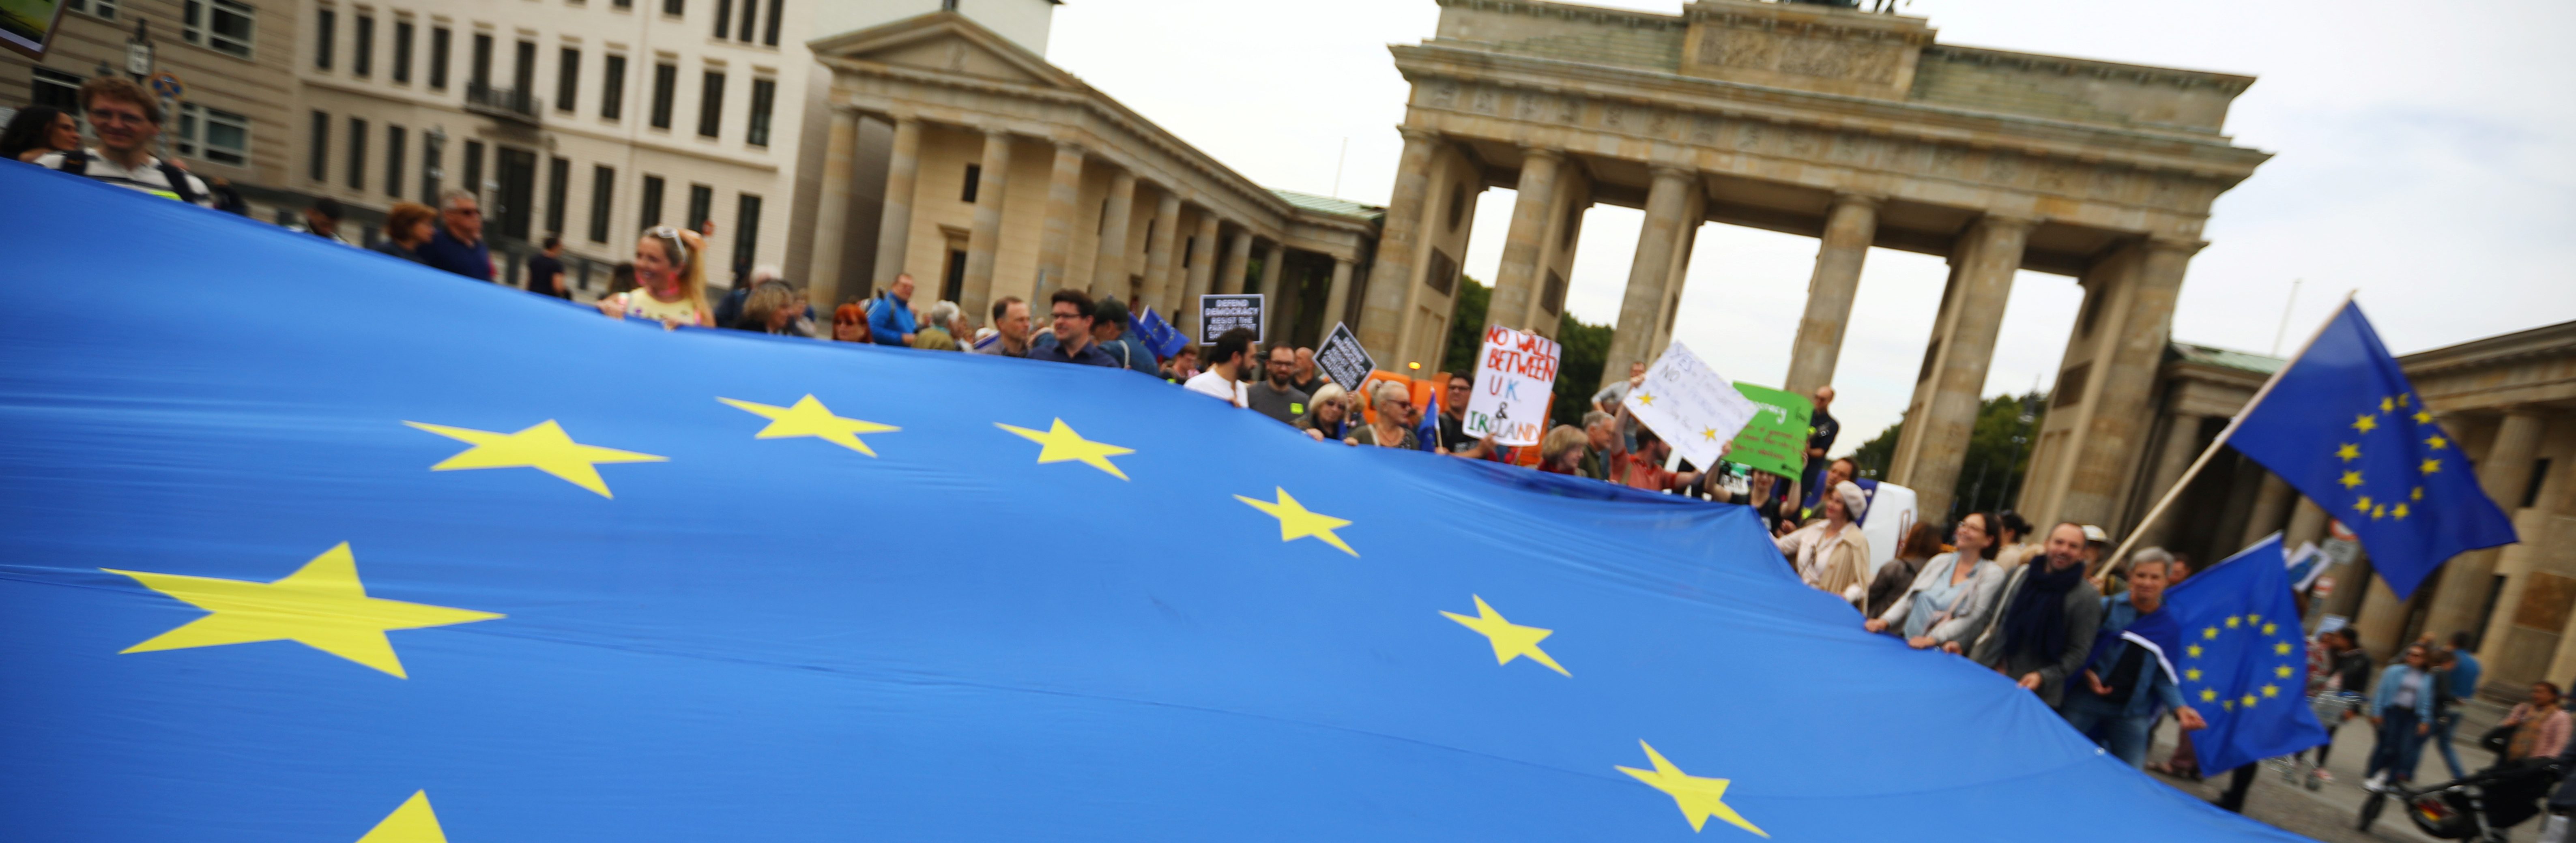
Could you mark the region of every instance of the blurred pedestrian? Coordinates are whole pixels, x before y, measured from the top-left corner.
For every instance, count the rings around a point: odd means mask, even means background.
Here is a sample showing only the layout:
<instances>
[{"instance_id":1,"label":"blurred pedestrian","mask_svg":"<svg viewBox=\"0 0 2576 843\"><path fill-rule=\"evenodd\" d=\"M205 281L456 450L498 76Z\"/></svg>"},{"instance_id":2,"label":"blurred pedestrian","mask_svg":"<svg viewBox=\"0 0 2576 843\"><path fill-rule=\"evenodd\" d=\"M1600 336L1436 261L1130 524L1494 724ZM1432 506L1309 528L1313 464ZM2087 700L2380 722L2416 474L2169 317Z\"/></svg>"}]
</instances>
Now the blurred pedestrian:
<instances>
[{"instance_id":1,"label":"blurred pedestrian","mask_svg":"<svg viewBox=\"0 0 2576 843\"><path fill-rule=\"evenodd\" d=\"M2471 650L2476 637L2466 631L2454 631L2449 638L2449 645L2443 652L2442 666L2450 680L2439 697L2431 736L2454 779L2468 775L2458 758L2454 742L2456 727L2461 715L2460 707L2463 701L2473 698L2483 674L2482 665Z\"/></svg>"},{"instance_id":2,"label":"blurred pedestrian","mask_svg":"<svg viewBox=\"0 0 2576 843\"><path fill-rule=\"evenodd\" d=\"M1245 389L1246 404L1249 408L1283 422L1291 423L1305 413L1310 396L1292 385L1295 362L1295 350L1283 344L1274 345L1267 351L1263 379Z\"/></svg>"},{"instance_id":3,"label":"blurred pedestrian","mask_svg":"<svg viewBox=\"0 0 2576 843\"><path fill-rule=\"evenodd\" d=\"M1079 290L1065 288L1056 290L1051 296L1051 335L1056 342L1041 347L1033 343L1029 359L1117 368L1117 362L1099 349L1093 341L1094 304L1087 294Z\"/></svg>"},{"instance_id":4,"label":"blurred pedestrian","mask_svg":"<svg viewBox=\"0 0 2576 843\"><path fill-rule=\"evenodd\" d=\"M2042 554L2044 549L2032 538L2032 525L2017 512L2004 511L1998 514L1997 526L2000 530L1992 557L1999 566L2008 572L2029 559ZM2174 579L2181 579L2179 573Z\"/></svg>"},{"instance_id":5,"label":"blurred pedestrian","mask_svg":"<svg viewBox=\"0 0 2576 843\"><path fill-rule=\"evenodd\" d=\"M771 280L762 283L753 289L746 299L743 311L735 324L736 329L760 333L794 336L810 336L796 327L805 305L803 294L793 285L785 281Z\"/></svg>"},{"instance_id":6,"label":"blurred pedestrian","mask_svg":"<svg viewBox=\"0 0 2576 843\"><path fill-rule=\"evenodd\" d=\"M870 343L867 314L863 306L854 302L840 305L834 309L832 339L837 342Z\"/></svg>"},{"instance_id":7,"label":"blurred pedestrian","mask_svg":"<svg viewBox=\"0 0 2576 843\"><path fill-rule=\"evenodd\" d=\"M1249 329L1237 328L1223 332L1208 348L1208 369L1187 380L1183 385L1187 390L1226 401L1239 408L1249 407L1249 397L1243 381L1243 369L1252 363L1251 354L1255 335Z\"/></svg>"},{"instance_id":8,"label":"blurred pedestrian","mask_svg":"<svg viewBox=\"0 0 2576 843\"><path fill-rule=\"evenodd\" d=\"M2389 785L2412 780L2423 743L2431 733L2437 698L2446 675L2432 667L2431 647L2422 643L2408 644L2399 663L2390 666L2382 675L2370 700L2370 719L2378 734L2366 772L2365 788L2376 793Z\"/></svg>"},{"instance_id":9,"label":"blurred pedestrian","mask_svg":"<svg viewBox=\"0 0 2576 843\"><path fill-rule=\"evenodd\" d=\"M1483 441L1491 436L1482 434L1472 435L1465 429L1465 413L1473 394L1473 378L1445 373L1446 383L1440 403L1436 434L1439 452L1464 457L1481 459L1490 455L1492 448Z\"/></svg>"},{"instance_id":10,"label":"blurred pedestrian","mask_svg":"<svg viewBox=\"0 0 2576 843\"><path fill-rule=\"evenodd\" d=\"M1028 304L1017 296L1005 296L992 305L993 333L989 336L979 337L970 349L970 353L1010 357L1028 357L1031 346L1031 322Z\"/></svg>"},{"instance_id":11,"label":"blurred pedestrian","mask_svg":"<svg viewBox=\"0 0 2576 843\"><path fill-rule=\"evenodd\" d=\"M1548 431L1541 439L1539 471L1561 475L1580 476L1586 454L1587 436L1584 431L1570 425L1558 425Z\"/></svg>"},{"instance_id":12,"label":"blurred pedestrian","mask_svg":"<svg viewBox=\"0 0 2576 843\"><path fill-rule=\"evenodd\" d=\"M705 294L704 241L697 232L664 225L644 231L636 241L634 262L637 290L600 299L597 303L602 312L614 318L637 317L660 320L667 329L681 325L712 326L712 311Z\"/></svg>"},{"instance_id":13,"label":"blurred pedestrian","mask_svg":"<svg viewBox=\"0 0 2576 843\"><path fill-rule=\"evenodd\" d=\"M174 162L161 160L151 153L165 117L157 101L137 83L122 76L102 75L83 84L75 94L81 110L87 117L99 146L93 148L54 149L35 158L31 164L209 208L215 203L208 184ZM48 139L49 147L60 138Z\"/></svg>"},{"instance_id":14,"label":"blurred pedestrian","mask_svg":"<svg viewBox=\"0 0 2576 843\"><path fill-rule=\"evenodd\" d=\"M2496 730L2500 735L2494 747L2497 765L2528 758L2548 758L2557 756L2566 747L2570 733L2570 714L2562 708L2562 695L2557 684L2539 680L2532 685L2528 699L2512 708Z\"/></svg>"},{"instance_id":15,"label":"blurred pedestrian","mask_svg":"<svg viewBox=\"0 0 2576 843\"><path fill-rule=\"evenodd\" d=\"M1635 437L1639 426L1634 418L1623 413L1621 407L1627 394L1641 382L1648 367L1643 361L1632 361L1628 368L1628 376L1623 380L1618 380L1602 387L1592 397L1593 409L1618 417L1620 425L1618 429L1624 449L1632 451L1639 447Z\"/></svg>"},{"instance_id":16,"label":"blurred pedestrian","mask_svg":"<svg viewBox=\"0 0 2576 843\"><path fill-rule=\"evenodd\" d=\"M1419 443L1408 422L1411 408L1410 391L1405 385L1391 381L1377 381L1373 386L1375 417L1369 424L1358 426L1345 441L1354 445L1370 445L1408 450L1419 450Z\"/></svg>"},{"instance_id":17,"label":"blurred pedestrian","mask_svg":"<svg viewBox=\"0 0 2576 843\"><path fill-rule=\"evenodd\" d=\"M1309 399L1307 411L1291 423L1318 441L1336 441L1349 437L1352 411L1349 394L1336 384L1327 382Z\"/></svg>"},{"instance_id":18,"label":"blurred pedestrian","mask_svg":"<svg viewBox=\"0 0 2576 843\"><path fill-rule=\"evenodd\" d=\"M1291 384L1299 391L1313 395L1317 393L1324 384L1329 382L1314 363L1314 349L1307 347L1299 347L1294 350L1295 363L1292 371Z\"/></svg>"},{"instance_id":19,"label":"blurred pedestrian","mask_svg":"<svg viewBox=\"0 0 2576 843\"><path fill-rule=\"evenodd\" d=\"M306 206L300 213L300 221L288 225L289 230L310 234L325 240L342 245L355 245L339 233L339 227L346 212L340 202L328 197L321 197Z\"/></svg>"},{"instance_id":20,"label":"blurred pedestrian","mask_svg":"<svg viewBox=\"0 0 2576 843\"><path fill-rule=\"evenodd\" d=\"M915 280L908 274L898 274L892 282L872 300L869 306L871 336L876 344L911 347L918 329L917 321L909 301L915 291Z\"/></svg>"},{"instance_id":21,"label":"blurred pedestrian","mask_svg":"<svg viewBox=\"0 0 2576 843\"><path fill-rule=\"evenodd\" d=\"M426 265L466 277L487 282L493 279L489 246L482 233L483 218L475 194L465 190L450 188L441 193L441 224L434 229L432 238L418 249Z\"/></svg>"},{"instance_id":22,"label":"blurred pedestrian","mask_svg":"<svg viewBox=\"0 0 2576 843\"><path fill-rule=\"evenodd\" d=\"M569 299L569 291L563 283L565 270L561 258L564 248L559 236L551 233L544 236L540 244L542 251L532 255L526 261L526 291L560 299Z\"/></svg>"},{"instance_id":23,"label":"blurred pedestrian","mask_svg":"<svg viewBox=\"0 0 2576 843\"><path fill-rule=\"evenodd\" d=\"M1975 641L1971 659L2010 678L2053 708L2062 702L2065 684L2089 657L2103 611L2100 592L2085 578L2084 535L2079 524L2061 523L2049 533L2046 562L2026 565L2008 575L1986 630L1968 640Z\"/></svg>"},{"instance_id":24,"label":"blurred pedestrian","mask_svg":"<svg viewBox=\"0 0 2576 843\"><path fill-rule=\"evenodd\" d=\"M1810 490L1805 506L1814 507L1820 491L1832 489L1837 480L1823 480L1822 475L1827 465L1826 452L1831 449L1839 434L1839 422L1828 412L1836 394L1830 385L1817 387L1811 394L1812 409L1810 414L1809 433L1805 452L1805 468L1801 476L1801 486ZM1848 474L1841 479L1850 480Z\"/></svg>"},{"instance_id":25,"label":"blurred pedestrian","mask_svg":"<svg viewBox=\"0 0 2576 843\"><path fill-rule=\"evenodd\" d=\"M1902 595L1887 608L1863 624L1869 632L1893 632L1915 649L1968 645L1978 631L1986 627L2006 576L1997 564L1981 558L1989 543L1989 527L1996 522L1992 513L1974 512L1962 517L1953 529L1953 550L1929 558Z\"/></svg>"},{"instance_id":26,"label":"blurred pedestrian","mask_svg":"<svg viewBox=\"0 0 2576 843\"><path fill-rule=\"evenodd\" d=\"M1866 513L1866 498L1857 485L1845 482L1837 485L1822 507L1823 518L1775 541L1777 548L1794 562L1801 580L1810 586L1857 604L1863 596L1861 582L1871 558L1868 542L1855 522Z\"/></svg>"},{"instance_id":27,"label":"blurred pedestrian","mask_svg":"<svg viewBox=\"0 0 2576 843\"><path fill-rule=\"evenodd\" d=\"M1157 375L1157 360L1141 337L1134 332L1130 309L1116 297L1108 297L1098 302L1093 330L1094 340L1105 354L1117 361L1120 366L1151 376Z\"/></svg>"},{"instance_id":28,"label":"blurred pedestrian","mask_svg":"<svg viewBox=\"0 0 2576 843\"><path fill-rule=\"evenodd\" d=\"M68 152L81 150L80 132L76 118L69 112L51 106L31 105L18 110L4 129L0 129L0 155L22 162L31 162L50 152Z\"/></svg>"},{"instance_id":29,"label":"blurred pedestrian","mask_svg":"<svg viewBox=\"0 0 2576 843\"><path fill-rule=\"evenodd\" d=\"M417 250L430 239L438 212L426 205L409 202L394 203L388 213L383 237L369 249L416 263L425 263Z\"/></svg>"},{"instance_id":30,"label":"blurred pedestrian","mask_svg":"<svg viewBox=\"0 0 2576 843\"><path fill-rule=\"evenodd\" d=\"M2135 552L2129 561L2130 587L2126 594L2105 598L2094 648L2084 665L2081 682L2072 682L2058 710L2076 732L2096 736L2097 744L2131 767L2143 768L2153 726L2165 710L2175 712L2182 731L2195 731L2206 726L2199 714L2183 701L2177 679L2162 664L2166 657L2122 636L2131 625L2160 611L2171 557L2160 548L2150 547Z\"/></svg>"},{"instance_id":31,"label":"blurred pedestrian","mask_svg":"<svg viewBox=\"0 0 2576 843\"><path fill-rule=\"evenodd\" d=\"M1201 373L1197 364L1200 356L1199 346L1186 345L1176 351L1160 367L1159 372L1168 383L1184 384Z\"/></svg>"},{"instance_id":32,"label":"blurred pedestrian","mask_svg":"<svg viewBox=\"0 0 2576 843\"><path fill-rule=\"evenodd\" d=\"M1638 427L1634 435L1636 447L1633 451L1624 449L1617 437L1613 437L1608 469L1609 481L1634 488L1655 491L1673 490L1687 485L1697 476L1695 472L1677 472L1663 467L1670 452L1669 447L1650 428ZM1629 420L1630 416L1623 405L1614 419L1614 426Z\"/></svg>"},{"instance_id":33,"label":"blurred pedestrian","mask_svg":"<svg viewBox=\"0 0 2576 843\"><path fill-rule=\"evenodd\" d=\"M1838 458L1829 462L1828 466L1821 479L1822 487L1809 493L1797 516L1801 523L1820 517L1821 491L1835 488L1839 484L1856 480L1857 464L1849 458Z\"/></svg>"},{"instance_id":34,"label":"blurred pedestrian","mask_svg":"<svg viewBox=\"0 0 2576 843\"><path fill-rule=\"evenodd\" d=\"M1939 530L1931 525L1918 522L1910 528L1890 561L1881 564L1870 580L1862 606L1864 618L1878 618L1907 594L1916 575L1929 560L1941 553Z\"/></svg>"},{"instance_id":35,"label":"blurred pedestrian","mask_svg":"<svg viewBox=\"0 0 2576 843\"><path fill-rule=\"evenodd\" d=\"M926 318L915 334L909 347L925 350L958 351L963 348L956 335L957 330L954 326L960 315L960 307L954 302L942 300L934 303L925 314Z\"/></svg>"}]
</instances>

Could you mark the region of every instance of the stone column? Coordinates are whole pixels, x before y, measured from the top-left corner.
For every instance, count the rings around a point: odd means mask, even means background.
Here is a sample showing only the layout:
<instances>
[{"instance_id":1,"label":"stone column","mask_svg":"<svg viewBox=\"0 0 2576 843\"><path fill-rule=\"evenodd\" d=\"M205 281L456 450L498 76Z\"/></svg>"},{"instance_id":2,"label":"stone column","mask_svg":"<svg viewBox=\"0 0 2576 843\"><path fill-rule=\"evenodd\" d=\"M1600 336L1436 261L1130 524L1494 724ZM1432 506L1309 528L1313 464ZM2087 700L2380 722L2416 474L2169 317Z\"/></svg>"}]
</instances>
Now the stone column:
<instances>
[{"instance_id":1,"label":"stone column","mask_svg":"<svg viewBox=\"0 0 2576 843\"><path fill-rule=\"evenodd\" d=\"M1334 255L1334 263L1325 308L1325 317L1321 322L1321 336L1329 337L1333 325L1343 322L1347 311L1348 299L1354 268L1355 259Z\"/></svg>"},{"instance_id":2,"label":"stone column","mask_svg":"<svg viewBox=\"0 0 2576 843\"><path fill-rule=\"evenodd\" d=\"M1534 328L1521 315L1530 312L1541 293L1548 224L1556 206L1558 173L1564 155L1557 150L1540 147L1526 148L1517 184L1517 195L1500 262L1495 274L1486 320L1488 325L1509 322L1506 327L1524 330ZM1486 326L1456 326L1478 330Z\"/></svg>"},{"instance_id":3,"label":"stone column","mask_svg":"<svg viewBox=\"0 0 2576 843\"><path fill-rule=\"evenodd\" d=\"M1932 378L1930 399L1918 424L1912 418L1901 436L1919 439L1908 484L1917 491L1918 510L1927 521L1946 521L1981 400L1981 393L2015 274L2020 265L2027 236L2034 221L1989 215L1979 222L1970 236L1975 240L1971 259L1959 268L1956 305L1946 352Z\"/></svg>"},{"instance_id":4,"label":"stone column","mask_svg":"<svg viewBox=\"0 0 2576 843\"><path fill-rule=\"evenodd\" d=\"M1792 358L1785 382L1785 390L1803 395L1831 383L1867 251L1874 240L1877 211L1882 201L1876 197L1844 193L1835 195L1828 215L1813 273L1806 305L1793 346Z\"/></svg>"},{"instance_id":5,"label":"stone column","mask_svg":"<svg viewBox=\"0 0 2576 843\"><path fill-rule=\"evenodd\" d=\"M991 129L985 132L976 199L970 231L959 304L967 314L986 313L992 300L998 248L1003 220L1008 173L1012 155L1012 136L1005 130ZM926 312L929 302L923 302L918 305Z\"/></svg>"},{"instance_id":6,"label":"stone column","mask_svg":"<svg viewBox=\"0 0 2576 843\"><path fill-rule=\"evenodd\" d=\"M2172 313L2190 256L2205 243L2153 238L2135 247L2142 250L2138 266L2119 283L2130 286L2121 320L2116 325L2096 327L2117 332L2092 361L2091 377L2098 385L2091 397L2092 408L2084 426L2072 431L2072 464L2056 518L2119 528L2120 503L2128 488L2127 470L2151 423L2150 403L2169 342Z\"/></svg>"},{"instance_id":7,"label":"stone column","mask_svg":"<svg viewBox=\"0 0 2576 843\"><path fill-rule=\"evenodd\" d=\"M2509 407L2498 430L2482 458L2476 462L2480 485L2488 497L2504 505L2508 519L2515 513L2514 503L2529 481L2544 425L2542 411L2531 406ZM2429 607L2424 629L2446 643L2453 632L2466 631L2476 634L2483 632L2480 623L2500 547L2467 552L2455 557L2436 570L2442 583Z\"/></svg>"},{"instance_id":8,"label":"stone column","mask_svg":"<svg viewBox=\"0 0 2576 843\"><path fill-rule=\"evenodd\" d=\"M880 219L874 275L863 282L860 288L870 291L891 283L896 276L904 273L911 229L911 206L916 191L922 124L918 118L898 114L891 143L887 177Z\"/></svg>"},{"instance_id":9,"label":"stone column","mask_svg":"<svg viewBox=\"0 0 2576 843\"><path fill-rule=\"evenodd\" d=\"M2335 590L2328 596L2323 609L2324 614L2341 615L2349 620L2358 618L2364 606L2365 598L2372 584L2377 580L2366 552L2356 554L2354 561L2334 569L2328 573L2336 579Z\"/></svg>"},{"instance_id":10,"label":"stone column","mask_svg":"<svg viewBox=\"0 0 2576 843\"><path fill-rule=\"evenodd\" d=\"M2237 546L2246 547L2283 528L2283 521L2296 494L2280 476L2266 471L2242 537ZM2295 545L2286 544L2287 534L2284 530L2285 552L2295 549Z\"/></svg>"},{"instance_id":11,"label":"stone column","mask_svg":"<svg viewBox=\"0 0 2576 843\"><path fill-rule=\"evenodd\" d=\"M1601 378L1603 383L1626 378L1630 362L1646 361L1655 350L1644 347L1655 336L1664 302L1664 287L1671 274L1671 264L1683 232L1690 191L1696 188L1693 171L1659 164L1652 169L1653 178L1628 281Z\"/></svg>"},{"instance_id":12,"label":"stone column","mask_svg":"<svg viewBox=\"0 0 2576 843\"><path fill-rule=\"evenodd\" d=\"M1095 262L1088 285L1090 293L1096 298L1114 294L1133 296L1128 293L1132 210L1136 179L1132 171L1121 169L1113 173L1095 256ZM1132 312L1141 313L1142 307L1135 302L1128 302Z\"/></svg>"},{"instance_id":13,"label":"stone column","mask_svg":"<svg viewBox=\"0 0 2576 843\"><path fill-rule=\"evenodd\" d=\"M1270 341L1280 341L1284 339L1280 333L1283 327L1279 317L1287 311L1282 298L1281 281L1286 250L1285 245L1274 241L1264 255L1258 290L1263 296L1264 310L1263 339Z\"/></svg>"},{"instance_id":14,"label":"stone column","mask_svg":"<svg viewBox=\"0 0 2576 843\"><path fill-rule=\"evenodd\" d=\"M1198 220L1197 232L1193 238L1191 250L1191 264L1188 268L1187 283L1178 300L1172 304L1173 324L1196 341L1202 343L1211 342L1214 338L1196 336L1200 332L1196 317L1200 296L1207 294L1219 260L1216 250L1219 236L1219 221L1215 214L1203 211Z\"/></svg>"},{"instance_id":15,"label":"stone column","mask_svg":"<svg viewBox=\"0 0 2576 843\"><path fill-rule=\"evenodd\" d=\"M1055 289L1071 286L1078 289L1088 284L1080 280L1070 279L1074 234L1078 224L1082 174L1086 154L1082 146L1068 141L1056 141L1050 183L1041 226L1037 277L1031 290L1031 302L1045 301Z\"/></svg>"},{"instance_id":16,"label":"stone column","mask_svg":"<svg viewBox=\"0 0 2576 843\"><path fill-rule=\"evenodd\" d=\"M1159 307L1169 318L1177 319L1178 309L1173 300L1174 292L1173 276L1180 251L1178 224L1181 206L1179 196L1166 190L1159 198L1155 218L1148 234L1148 259L1146 275L1146 294L1149 305Z\"/></svg>"},{"instance_id":17,"label":"stone column","mask_svg":"<svg viewBox=\"0 0 2576 843\"><path fill-rule=\"evenodd\" d=\"M2371 575L2367 579L2366 594L2351 625L2359 644L2377 661L2385 662L2396 653L2409 611L2408 601L2399 599L2384 579Z\"/></svg>"},{"instance_id":18,"label":"stone column","mask_svg":"<svg viewBox=\"0 0 2576 843\"><path fill-rule=\"evenodd\" d=\"M823 311L839 304L839 286L852 192L852 185L856 151L858 114L851 109L836 106L831 108L826 148L820 172L821 190L817 203L808 273L808 296Z\"/></svg>"},{"instance_id":19,"label":"stone column","mask_svg":"<svg viewBox=\"0 0 2576 843\"><path fill-rule=\"evenodd\" d=\"M2204 420L2202 416L2177 413L2171 417L2162 448L2157 454L2150 485L2145 490L2147 498L2142 504L2150 507L2173 487L2202 448L2197 437ZM2169 507L2156 524L2146 527L2139 545L2163 545L2170 539L2173 526L2183 517L2176 507Z\"/></svg>"},{"instance_id":20,"label":"stone column","mask_svg":"<svg viewBox=\"0 0 2576 843\"><path fill-rule=\"evenodd\" d=\"M1249 229L1238 229L1230 241L1225 259L1218 269L1219 274L1209 292L1223 294L1238 294L1243 292L1249 265L1253 236Z\"/></svg>"},{"instance_id":21,"label":"stone column","mask_svg":"<svg viewBox=\"0 0 2576 843\"><path fill-rule=\"evenodd\" d=\"M1679 300L1685 295L1690 260L1695 248L1695 239L1706 218L1706 194L1699 189L1686 192L1687 199L1681 225L1677 230L1662 294L1662 300L1655 319L1653 337L1642 347L1649 360L1660 354L1668 345L1676 322Z\"/></svg>"},{"instance_id":22,"label":"stone column","mask_svg":"<svg viewBox=\"0 0 2576 843\"><path fill-rule=\"evenodd\" d=\"M1371 354L1385 361L1395 361L1405 351L1398 346L1407 317L1405 306L1412 288L1420 283L1415 274L1416 255L1421 244L1421 226L1428 199L1432 161L1442 142L1438 134L1427 129L1400 126L1405 142L1380 233L1369 284L1358 325L1354 326L1356 336Z\"/></svg>"}]
</instances>

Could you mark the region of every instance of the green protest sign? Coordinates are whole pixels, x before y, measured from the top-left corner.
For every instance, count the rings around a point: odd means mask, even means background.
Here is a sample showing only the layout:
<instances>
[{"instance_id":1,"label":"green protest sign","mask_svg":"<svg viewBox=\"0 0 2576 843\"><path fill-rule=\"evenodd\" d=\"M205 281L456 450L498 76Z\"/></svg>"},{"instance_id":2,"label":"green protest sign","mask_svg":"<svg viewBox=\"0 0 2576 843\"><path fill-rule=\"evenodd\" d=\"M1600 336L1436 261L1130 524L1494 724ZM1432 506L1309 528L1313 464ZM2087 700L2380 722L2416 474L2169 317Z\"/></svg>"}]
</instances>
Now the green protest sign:
<instances>
[{"instance_id":1,"label":"green protest sign","mask_svg":"<svg viewBox=\"0 0 2576 843\"><path fill-rule=\"evenodd\" d=\"M1727 461L1743 464L1752 469L1792 478L1798 477L1803 470L1812 404L1806 396L1737 381L1735 388L1756 406L1757 412L1734 439Z\"/></svg>"}]
</instances>

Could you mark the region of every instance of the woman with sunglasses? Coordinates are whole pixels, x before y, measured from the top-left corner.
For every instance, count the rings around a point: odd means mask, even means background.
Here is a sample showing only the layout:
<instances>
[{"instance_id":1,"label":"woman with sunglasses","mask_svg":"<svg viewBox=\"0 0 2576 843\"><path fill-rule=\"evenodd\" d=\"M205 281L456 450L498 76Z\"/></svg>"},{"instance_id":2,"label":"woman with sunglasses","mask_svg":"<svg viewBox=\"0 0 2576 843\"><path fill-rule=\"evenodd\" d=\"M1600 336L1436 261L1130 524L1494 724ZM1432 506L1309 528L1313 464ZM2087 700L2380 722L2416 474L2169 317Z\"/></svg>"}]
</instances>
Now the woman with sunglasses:
<instances>
[{"instance_id":1,"label":"woman with sunglasses","mask_svg":"<svg viewBox=\"0 0 2576 843\"><path fill-rule=\"evenodd\" d=\"M698 232L662 226L644 231L636 243L634 259L636 290L600 299L597 306L611 318L640 317L660 320L668 330L682 324L704 327L712 325L712 311L705 295L704 242Z\"/></svg>"},{"instance_id":2,"label":"woman with sunglasses","mask_svg":"<svg viewBox=\"0 0 2576 843\"><path fill-rule=\"evenodd\" d=\"M866 344L872 341L866 310L856 303L846 303L838 306L834 311L832 341Z\"/></svg>"}]
</instances>

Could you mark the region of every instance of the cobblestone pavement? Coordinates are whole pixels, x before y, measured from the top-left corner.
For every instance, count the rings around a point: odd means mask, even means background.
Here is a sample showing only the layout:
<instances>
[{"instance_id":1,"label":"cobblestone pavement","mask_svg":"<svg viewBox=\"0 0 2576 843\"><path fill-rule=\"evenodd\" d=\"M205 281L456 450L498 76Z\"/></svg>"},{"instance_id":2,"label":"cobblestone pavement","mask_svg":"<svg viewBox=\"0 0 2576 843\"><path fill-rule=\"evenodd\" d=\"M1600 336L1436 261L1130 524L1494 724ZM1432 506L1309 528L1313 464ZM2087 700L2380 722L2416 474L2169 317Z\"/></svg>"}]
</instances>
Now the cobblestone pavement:
<instances>
[{"instance_id":1,"label":"cobblestone pavement","mask_svg":"<svg viewBox=\"0 0 2576 843\"><path fill-rule=\"evenodd\" d=\"M2278 769L2263 769L2249 790L2244 813L2250 818L2327 843L2386 843L2393 841L2433 843L2436 839L2422 833L2391 804L2368 833L2357 829L2358 814L2367 794L2360 785L2374 739L2367 720L2354 719L2337 731L2326 768L2335 779L2312 791L2286 780ZM2453 737L2462 765L2473 771L2492 762L2492 754L2475 746L2475 740L2502 717L2505 707L2471 702ZM2200 781L2151 774L2159 780L2207 800L2216 801L2227 785L2230 777L2223 771ZM2415 781L2429 783L2454 779L2432 745L2425 746ZM2169 719L2159 729L2149 759L2163 761L2173 752L2174 729ZM2507 838L2515 843L2536 843L2542 819L2536 817L2509 830Z\"/></svg>"}]
</instances>

